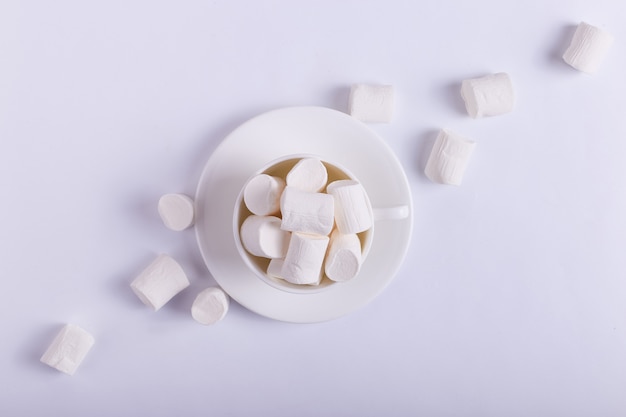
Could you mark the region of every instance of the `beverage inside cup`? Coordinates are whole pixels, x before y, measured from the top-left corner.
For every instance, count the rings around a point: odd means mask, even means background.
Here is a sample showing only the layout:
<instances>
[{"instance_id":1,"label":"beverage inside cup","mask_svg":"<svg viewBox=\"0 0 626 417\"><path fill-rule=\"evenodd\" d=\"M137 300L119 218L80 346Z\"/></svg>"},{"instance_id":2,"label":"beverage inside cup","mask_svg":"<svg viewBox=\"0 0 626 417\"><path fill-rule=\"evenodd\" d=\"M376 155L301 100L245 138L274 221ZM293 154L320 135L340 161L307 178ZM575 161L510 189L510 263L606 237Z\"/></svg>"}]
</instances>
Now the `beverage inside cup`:
<instances>
[{"instance_id":1,"label":"beverage inside cup","mask_svg":"<svg viewBox=\"0 0 626 417\"><path fill-rule=\"evenodd\" d=\"M295 284L281 278L277 278L268 274L267 270L271 259L254 255L247 251L242 242L241 233L241 228L244 221L253 214L246 205L244 199L244 191L251 180L261 174L265 174L285 180L287 175L298 162L306 158L317 158L322 162L328 174L328 184L338 180L351 180L358 181L358 179L345 168L337 164L315 155L289 155L270 162L253 174L242 188L236 200L233 215L233 233L238 252L248 267L262 280L269 285L281 290L294 293L313 293L328 289L335 285L342 285L344 282L337 282L330 279L326 276L323 265L321 269L322 276L321 281L317 285L301 284ZM367 230L357 233L361 249L361 263L365 261L372 243L374 224L372 219L372 225ZM368 198L367 203L370 213L373 213ZM279 213L273 215L280 218L283 214ZM351 279L355 280L359 278L358 274ZM326 193L325 187L319 192ZM337 227L333 225L333 230Z\"/></svg>"}]
</instances>

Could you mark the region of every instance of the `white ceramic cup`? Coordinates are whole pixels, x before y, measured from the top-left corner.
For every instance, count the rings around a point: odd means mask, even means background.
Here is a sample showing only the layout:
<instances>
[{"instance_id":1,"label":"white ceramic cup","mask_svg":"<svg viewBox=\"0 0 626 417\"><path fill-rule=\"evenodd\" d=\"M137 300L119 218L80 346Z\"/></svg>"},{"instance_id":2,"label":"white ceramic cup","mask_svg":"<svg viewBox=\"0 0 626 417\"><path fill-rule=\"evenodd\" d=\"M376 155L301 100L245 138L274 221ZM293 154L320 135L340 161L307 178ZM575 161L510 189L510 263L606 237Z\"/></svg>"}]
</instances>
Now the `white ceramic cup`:
<instances>
[{"instance_id":1,"label":"white ceramic cup","mask_svg":"<svg viewBox=\"0 0 626 417\"><path fill-rule=\"evenodd\" d=\"M270 276L266 272L270 259L252 255L243 246L240 235L241 224L251 213L245 205L243 197L244 191L250 180L260 174L265 174L285 179L287 174L296 163L302 159L312 157L320 159L328 171L328 182L347 179L359 181L349 170L333 162L329 162L320 156L305 154L283 156L270 162L250 176L242 188L235 202L233 213L233 233L236 246L241 257L248 267L262 280L269 285L283 291L294 293L313 293L329 289L335 285L339 285L343 283L333 281L324 275L319 285L303 285L293 284L285 280ZM393 219L401 219L407 217L409 213L408 205L388 208L371 208L374 221L371 228L358 234L361 243L362 253L362 261L364 262L370 249L374 236L374 229L375 221ZM353 279L359 279L357 274Z\"/></svg>"}]
</instances>

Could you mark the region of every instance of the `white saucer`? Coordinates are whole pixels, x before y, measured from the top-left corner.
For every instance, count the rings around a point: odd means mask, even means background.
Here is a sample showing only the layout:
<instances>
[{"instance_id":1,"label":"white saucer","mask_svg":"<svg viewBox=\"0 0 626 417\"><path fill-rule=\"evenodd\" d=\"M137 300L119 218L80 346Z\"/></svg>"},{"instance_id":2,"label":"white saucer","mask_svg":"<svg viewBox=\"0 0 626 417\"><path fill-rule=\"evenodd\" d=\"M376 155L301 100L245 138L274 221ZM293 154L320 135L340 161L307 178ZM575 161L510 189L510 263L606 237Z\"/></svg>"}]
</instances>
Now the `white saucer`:
<instances>
[{"instance_id":1,"label":"white saucer","mask_svg":"<svg viewBox=\"0 0 626 417\"><path fill-rule=\"evenodd\" d=\"M396 156L385 142L365 124L342 112L320 107L294 107L272 111L256 117L244 123L227 136L210 157L200 179L196 195L196 234L200 250L209 270L218 283L232 298L245 307L261 315L278 320L300 323L319 322L337 318L364 306L381 292L394 277L406 254L412 231L412 204L408 180ZM324 291L308 294L299 294L282 291L267 284L250 271L238 253L232 231L233 208L239 192L249 177L267 162L288 154L313 154L347 167L360 181L367 191L373 207L380 208L406 205L408 209L408 216L402 219L376 221L374 239L368 256L356 278L344 283L339 283Z\"/></svg>"}]
</instances>

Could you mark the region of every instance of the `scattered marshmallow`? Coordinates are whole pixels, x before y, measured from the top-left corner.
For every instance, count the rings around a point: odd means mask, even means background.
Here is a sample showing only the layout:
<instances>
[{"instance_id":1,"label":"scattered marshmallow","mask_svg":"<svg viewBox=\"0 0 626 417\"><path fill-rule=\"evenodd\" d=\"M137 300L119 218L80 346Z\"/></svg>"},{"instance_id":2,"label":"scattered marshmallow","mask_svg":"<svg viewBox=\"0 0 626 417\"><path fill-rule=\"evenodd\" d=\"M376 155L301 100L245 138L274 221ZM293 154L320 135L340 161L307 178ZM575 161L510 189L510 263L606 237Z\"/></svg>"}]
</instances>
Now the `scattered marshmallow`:
<instances>
[{"instance_id":1,"label":"scattered marshmallow","mask_svg":"<svg viewBox=\"0 0 626 417\"><path fill-rule=\"evenodd\" d=\"M181 231L191 226L194 222L194 202L189 196L182 194L166 194L159 199L158 206L158 212L166 227L175 231Z\"/></svg>"},{"instance_id":2,"label":"scattered marshmallow","mask_svg":"<svg viewBox=\"0 0 626 417\"><path fill-rule=\"evenodd\" d=\"M71 324L66 324L56 336L43 355L40 359L40 361L56 369L69 375L73 375L82 362L94 343L94 339L92 335L78 326Z\"/></svg>"},{"instance_id":3,"label":"scattered marshmallow","mask_svg":"<svg viewBox=\"0 0 626 417\"><path fill-rule=\"evenodd\" d=\"M278 214L280 207L280 198L285 186L285 180L279 177L263 174L259 174L251 179L247 184L244 190L243 198L246 206L253 214L264 216Z\"/></svg>"},{"instance_id":4,"label":"scattered marshmallow","mask_svg":"<svg viewBox=\"0 0 626 417\"><path fill-rule=\"evenodd\" d=\"M210 325L219 321L225 317L229 307L229 297L223 290L217 287L209 287L199 293L196 297L192 305L191 310L192 317L198 322L205 325Z\"/></svg>"},{"instance_id":5,"label":"scattered marshmallow","mask_svg":"<svg viewBox=\"0 0 626 417\"><path fill-rule=\"evenodd\" d=\"M461 95L465 103L466 108L469 115L474 118L478 118L486 116L495 116L513 111L515 97L511 80L508 74L504 73L497 73L478 78L463 80L461 88Z\"/></svg>"},{"instance_id":6,"label":"scattered marshmallow","mask_svg":"<svg viewBox=\"0 0 626 417\"><path fill-rule=\"evenodd\" d=\"M393 86L387 85L378 85L356 84L351 87L349 102L349 113L354 117L364 122L381 123L386 123L390 122L393 116L394 108L394 90Z\"/></svg>"},{"instance_id":7,"label":"scattered marshmallow","mask_svg":"<svg viewBox=\"0 0 626 417\"><path fill-rule=\"evenodd\" d=\"M177 294L191 284L182 268L174 259L167 255L161 254L145 269L135 278L131 284L131 288L144 304L153 308L154 312L158 310Z\"/></svg>"},{"instance_id":8,"label":"scattered marshmallow","mask_svg":"<svg viewBox=\"0 0 626 417\"><path fill-rule=\"evenodd\" d=\"M344 234L360 233L372 227L373 217L371 205L365 190L359 182L354 180L340 180L330 183L327 187L327 191L334 199L335 221L340 232Z\"/></svg>"},{"instance_id":9,"label":"scattered marshmallow","mask_svg":"<svg viewBox=\"0 0 626 417\"><path fill-rule=\"evenodd\" d=\"M272 258L269 263L266 271L267 273L270 277L278 278L282 279L282 268L284 264L284 259L280 258Z\"/></svg>"},{"instance_id":10,"label":"scattered marshmallow","mask_svg":"<svg viewBox=\"0 0 626 417\"><path fill-rule=\"evenodd\" d=\"M475 146L474 142L446 129L440 131L428 160L425 170L426 176L433 181L444 184L460 185L470 158Z\"/></svg>"},{"instance_id":11,"label":"scattered marshmallow","mask_svg":"<svg viewBox=\"0 0 626 417\"><path fill-rule=\"evenodd\" d=\"M284 279L294 284L304 284L317 285L321 282L324 259L329 241L329 236L314 235L294 232L291 238L288 251L281 270L281 274Z\"/></svg>"},{"instance_id":12,"label":"scattered marshmallow","mask_svg":"<svg viewBox=\"0 0 626 417\"><path fill-rule=\"evenodd\" d=\"M296 162L290 170L283 170L284 187L280 193L280 204L278 212L273 216L250 215L243 221L239 229L242 246L248 254L269 259L265 271L268 277L299 285L320 285L327 269L335 281L344 281L353 278L358 272L363 258L360 238L356 235L371 228L374 220L374 213L364 188L357 180L338 180L328 183L329 173L324 162L316 157L305 157ZM408 207L390 207L381 215L385 218L405 218L408 214ZM328 255L330 249L329 236L336 229L331 259ZM256 198L262 200L264 196L260 195Z\"/></svg>"},{"instance_id":13,"label":"scattered marshmallow","mask_svg":"<svg viewBox=\"0 0 626 417\"><path fill-rule=\"evenodd\" d=\"M282 229L287 231L326 235L330 234L334 223L334 201L333 196L323 193L315 193L303 191L293 187L287 186L283 192L281 197Z\"/></svg>"},{"instance_id":14,"label":"scattered marshmallow","mask_svg":"<svg viewBox=\"0 0 626 417\"><path fill-rule=\"evenodd\" d=\"M261 257L270 258L283 258L286 254L290 237L290 232L281 229L281 219L274 216L264 216L250 215L244 221L241 226L240 231L241 240L244 247L250 254Z\"/></svg>"},{"instance_id":15,"label":"scattered marshmallow","mask_svg":"<svg viewBox=\"0 0 626 417\"><path fill-rule=\"evenodd\" d=\"M316 158L303 158L290 170L286 177L286 182L287 186L298 188L304 191L315 192L319 192L326 186L328 179L328 173L326 168L320 160Z\"/></svg>"},{"instance_id":16,"label":"scattered marshmallow","mask_svg":"<svg viewBox=\"0 0 626 417\"><path fill-rule=\"evenodd\" d=\"M582 21L577 27L570 44L563 56L564 61L575 69L591 74L597 72L600 66L611 46L614 40L612 35L600 28L596 27Z\"/></svg>"},{"instance_id":17,"label":"scattered marshmallow","mask_svg":"<svg viewBox=\"0 0 626 417\"><path fill-rule=\"evenodd\" d=\"M325 262L325 272L327 277L332 280L340 282L349 280L358 274L361 264L362 256L360 240L356 234L343 234L338 230L334 230L331 235L328 251Z\"/></svg>"}]
</instances>

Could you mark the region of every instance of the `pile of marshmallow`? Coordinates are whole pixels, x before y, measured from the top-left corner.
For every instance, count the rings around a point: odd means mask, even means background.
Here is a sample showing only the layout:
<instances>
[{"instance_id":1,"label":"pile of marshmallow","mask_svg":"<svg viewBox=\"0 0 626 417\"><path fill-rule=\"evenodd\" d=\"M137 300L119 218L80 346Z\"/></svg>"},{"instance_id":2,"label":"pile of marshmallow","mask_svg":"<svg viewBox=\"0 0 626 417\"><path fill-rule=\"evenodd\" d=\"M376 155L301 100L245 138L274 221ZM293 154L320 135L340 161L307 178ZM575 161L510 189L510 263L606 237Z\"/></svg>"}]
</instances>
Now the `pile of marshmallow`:
<instances>
[{"instance_id":1,"label":"pile of marshmallow","mask_svg":"<svg viewBox=\"0 0 626 417\"><path fill-rule=\"evenodd\" d=\"M253 256L270 260L265 272L270 277L298 285L319 285L324 277L336 282L348 281L358 274L363 260L361 242L359 234L370 229L373 222L371 205L364 189L358 181L350 179L329 180L327 168L321 160L315 157L306 157L297 161L284 178L263 173L253 176L243 188L243 202L250 213L242 222L239 230L241 243L246 251Z\"/></svg>"}]
</instances>

